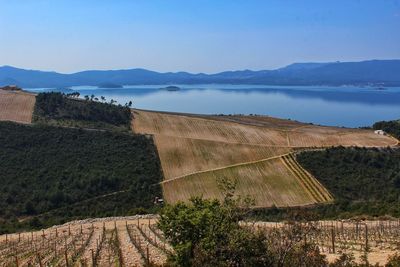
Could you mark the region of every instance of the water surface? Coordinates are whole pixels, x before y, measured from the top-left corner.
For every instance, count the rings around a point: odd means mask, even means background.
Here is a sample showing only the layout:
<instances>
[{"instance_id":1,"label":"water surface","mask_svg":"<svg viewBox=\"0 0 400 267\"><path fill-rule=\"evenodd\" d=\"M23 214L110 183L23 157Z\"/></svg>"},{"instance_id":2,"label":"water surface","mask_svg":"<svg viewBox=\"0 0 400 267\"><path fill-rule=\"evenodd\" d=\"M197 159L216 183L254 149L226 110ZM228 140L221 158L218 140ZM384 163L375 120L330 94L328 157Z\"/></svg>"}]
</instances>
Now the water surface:
<instances>
[{"instance_id":1,"label":"water surface","mask_svg":"<svg viewBox=\"0 0 400 267\"><path fill-rule=\"evenodd\" d=\"M72 87L71 89L80 93L81 97L87 95L104 96L107 101L115 100L122 105L132 100L134 108L179 112L209 114L261 114L324 125L354 127L366 126L371 125L376 121L398 119L400 118L400 88L387 88L380 90L374 87L361 87L291 86L239 85L177 85L182 89L178 91L169 91L162 89L160 85L145 85L141 86L126 86L116 89L99 89L95 87L86 86ZM27 89L33 91L48 91L53 89Z\"/></svg>"}]
</instances>

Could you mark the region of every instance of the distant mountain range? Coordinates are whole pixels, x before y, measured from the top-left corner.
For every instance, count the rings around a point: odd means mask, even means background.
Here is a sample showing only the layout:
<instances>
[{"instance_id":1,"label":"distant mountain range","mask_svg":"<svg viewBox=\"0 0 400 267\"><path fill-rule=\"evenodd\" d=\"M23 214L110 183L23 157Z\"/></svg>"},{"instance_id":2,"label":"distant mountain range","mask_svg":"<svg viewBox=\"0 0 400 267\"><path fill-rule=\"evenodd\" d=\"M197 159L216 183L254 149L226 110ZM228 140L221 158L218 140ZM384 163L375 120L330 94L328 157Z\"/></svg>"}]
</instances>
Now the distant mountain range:
<instances>
[{"instance_id":1,"label":"distant mountain range","mask_svg":"<svg viewBox=\"0 0 400 267\"><path fill-rule=\"evenodd\" d=\"M400 86L400 60L369 60L371 61L353 62L309 63L295 63L279 69L255 71L248 70L236 71L229 71L213 74L206 74L202 73L194 74L186 72L173 72L161 73L143 69L111 70L101 71L95 70L85 71L69 74L21 69L9 66L0 67L0 86L14 84L24 88L45 87L64 87L84 85L99 86L106 84L125 85L158 84L162 85L175 84L205 84L209 83L230 84L257 84L280 85L332 85L336 86L345 85L399 86Z\"/></svg>"}]
</instances>

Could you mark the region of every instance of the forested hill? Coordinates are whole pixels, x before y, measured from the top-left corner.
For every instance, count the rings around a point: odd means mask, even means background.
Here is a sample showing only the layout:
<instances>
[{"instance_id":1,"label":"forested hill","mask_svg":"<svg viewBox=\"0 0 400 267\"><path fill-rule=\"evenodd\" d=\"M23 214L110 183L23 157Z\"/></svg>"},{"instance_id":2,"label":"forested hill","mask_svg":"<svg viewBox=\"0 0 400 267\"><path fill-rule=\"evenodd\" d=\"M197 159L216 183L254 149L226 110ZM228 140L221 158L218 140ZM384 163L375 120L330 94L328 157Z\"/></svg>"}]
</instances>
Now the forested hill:
<instances>
[{"instance_id":1,"label":"forested hill","mask_svg":"<svg viewBox=\"0 0 400 267\"><path fill-rule=\"evenodd\" d=\"M301 153L297 158L300 164L315 176L335 197L335 204L323 207L318 211L321 216L333 217L337 216L342 217L349 217L360 215L380 216L387 215L398 217L400 216L400 150L391 148L383 149L349 148L337 147L339 148L332 148L322 151L314 151Z\"/></svg>"},{"instance_id":2,"label":"forested hill","mask_svg":"<svg viewBox=\"0 0 400 267\"><path fill-rule=\"evenodd\" d=\"M29 126L8 122L0 122L0 176L1 180L0 209L0 234L6 232L12 232L21 227L26 228L48 226L79 218L111 216L153 212L155 207L153 203L154 198L162 195L161 188L158 184L162 177L159 160L153 141L145 136L107 131L89 131L80 129L62 128L44 125L35 125ZM19 224L17 219L28 218Z\"/></svg>"},{"instance_id":3,"label":"forested hill","mask_svg":"<svg viewBox=\"0 0 400 267\"><path fill-rule=\"evenodd\" d=\"M16 84L22 87L64 87L82 85L86 85L101 86L105 84L112 84L117 86L124 85L153 84L202 84L209 83L252 84L287 85L333 85L337 86L350 84L357 85L396 86L400 86L400 60L369 60L371 61L352 62L310 63L297 63L275 70L267 70L253 71L249 70L237 71L229 71L213 74L207 74L201 73L195 74L184 72L171 72L163 73L140 69L115 70L101 71L86 71L69 74L20 69L8 66L0 67L0 85Z\"/></svg>"},{"instance_id":4,"label":"forested hill","mask_svg":"<svg viewBox=\"0 0 400 267\"><path fill-rule=\"evenodd\" d=\"M163 179L157 151L151 137L132 133L131 126L132 115L128 103L124 106L115 105L113 101L107 102L104 97L99 100L92 97L77 100L77 93L68 95L51 92L37 94L33 115L33 123L29 125L0 121L0 233L11 232L21 229L38 228L62 223L74 219L154 212L157 207L153 201L157 197L162 197L161 187L158 183Z\"/></svg>"}]
</instances>

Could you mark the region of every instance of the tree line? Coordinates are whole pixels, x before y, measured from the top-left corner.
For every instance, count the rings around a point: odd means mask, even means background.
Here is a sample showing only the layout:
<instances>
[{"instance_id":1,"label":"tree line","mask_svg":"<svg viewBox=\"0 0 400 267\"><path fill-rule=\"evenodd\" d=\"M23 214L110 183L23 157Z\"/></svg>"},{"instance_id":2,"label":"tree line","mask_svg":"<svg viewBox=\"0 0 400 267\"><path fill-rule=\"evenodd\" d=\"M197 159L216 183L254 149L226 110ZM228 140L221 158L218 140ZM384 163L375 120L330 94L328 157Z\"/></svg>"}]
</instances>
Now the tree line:
<instances>
[{"instance_id":1,"label":"tree line","mask_svg":"<svg viewBox=\"0 0 400 267\"><path fill-rule=\"evenodd\" d=\"M120 128L130 129L131 117L131 112L130 107L132 103L127 104L124 106L120 105L116 105L113 99L109 103L105 102L105 98L103 96L100 102L94 95L85 97L85 99L78 99L80 93L73 93L66 95L59 92L47 92L45 93L41 93L36 96L36 101L33 118L35 122L41 122L65 126L80 127L114 129L119 127Z\"/></svg>"}]
</instances>

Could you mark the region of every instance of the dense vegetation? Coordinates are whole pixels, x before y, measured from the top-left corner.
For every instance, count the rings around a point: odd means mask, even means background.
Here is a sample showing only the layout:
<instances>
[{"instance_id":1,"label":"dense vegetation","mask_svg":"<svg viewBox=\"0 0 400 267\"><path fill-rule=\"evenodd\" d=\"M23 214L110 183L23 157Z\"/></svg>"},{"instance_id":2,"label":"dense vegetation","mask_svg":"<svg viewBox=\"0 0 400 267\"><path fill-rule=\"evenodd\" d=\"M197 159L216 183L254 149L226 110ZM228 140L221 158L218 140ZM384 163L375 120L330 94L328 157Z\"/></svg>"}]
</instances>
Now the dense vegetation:
<instances>
[{"instance_id":1,"label":"dense vegetation","mask_svg":"<svg viewBox=\"0 0 400 267\"><path fill-rule=\"evenodd\" d=\"M319 151L313 151L303 152L296 157L301 165L315 176L333 195L335 199L334 203L330 205L321 205L313 207L281 209L275 207L271 209L261 210L254 211L252 215L259 219L272 220L279 220L286 219L296 213L302 212L306 210L314 214L315 219L337 218L366 217L384 217L387 215L394 217L400 217L400 150L388 148L384 149L350 148L337 147Z\"/></svg>"},{"instance_id":2,"label":"dense vegetation","mask_svg":"<svg viewBox=\"0 0 400 267\"><path fill-rule=\"evenodd\" d=\"M297 158L300 164L313 174L335 197L335 204L331 206L321 207L321 212L327 216L345 215L362 215L362 214L374 216L389 215L400 217L400 149L377 149L355 148L344 148L340 147L328 149L324 151L318 151L301 153Z\"/></svg>"},{"instance_id":3,"label":"dense vegetation","mask_svg":"<svg viewBox=\"0 0 400 267\"><path fill-rule=\"evenodd\" d=\"M162 179L158 157L152 140L142 135L131 135L112 132L82 130L39 125L33 126L25 126L12 123L0 122L0 232L16 230L12 227L33 226L37 227L61 222L75 218L134 214L139 212L154 211L153 198L161 195L161 188L157 183ZM23 217L34 218L18 225L14 219Z\"/></svg>"},{"instance_id":4,"label":"dense vegetation","mask_svg":"<svg viewBox=\"0 0 400 267\"><path fill-rule=\"evenodd\" d=\"M388 133L397 138L398 139L400 139L400 120L396 120L392 121L384 121L376 122L373 126L374 129L377 130L383 130Z\"/></svg>"},{"instance_id":5,"label":"dense vegetation","mask_svg":"<svg viewBox=\"0 0 400 267\"><path fill-rule=\"evenodd\" d=\"M130 130L131 116L130 108L127 106L115 105L113 101L109 103L99 101L94 96L83 99L75 99L59 92L50 92L46 93L41 93L37 95L35 108L33 117L35 122L43 122L48 124L75 127L97 128L119 130Z\"/></svg>"}]
</instances>

